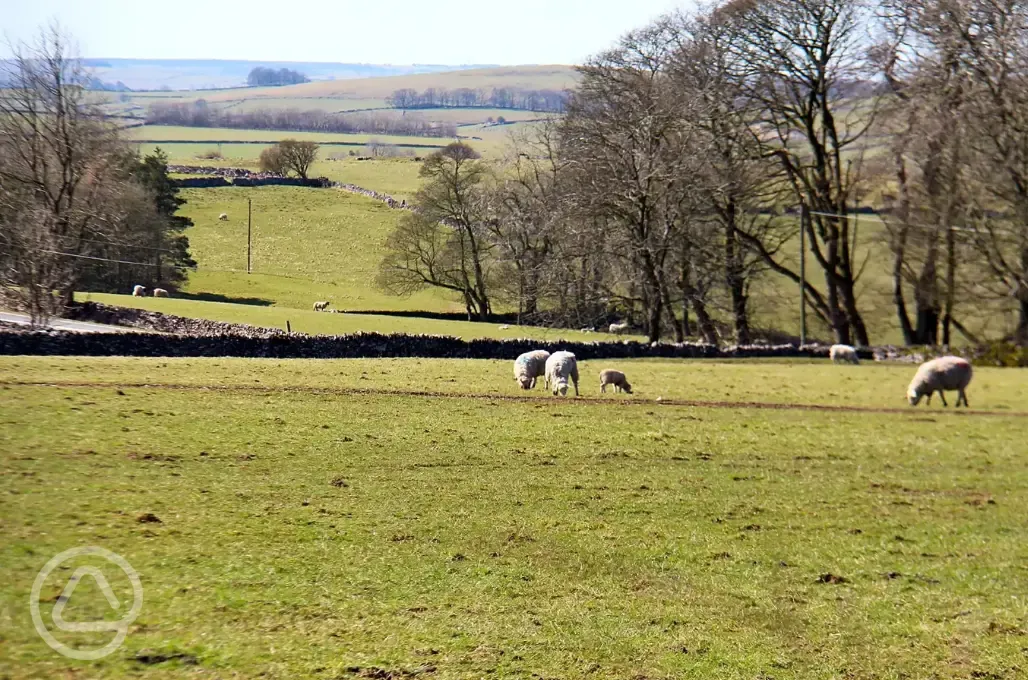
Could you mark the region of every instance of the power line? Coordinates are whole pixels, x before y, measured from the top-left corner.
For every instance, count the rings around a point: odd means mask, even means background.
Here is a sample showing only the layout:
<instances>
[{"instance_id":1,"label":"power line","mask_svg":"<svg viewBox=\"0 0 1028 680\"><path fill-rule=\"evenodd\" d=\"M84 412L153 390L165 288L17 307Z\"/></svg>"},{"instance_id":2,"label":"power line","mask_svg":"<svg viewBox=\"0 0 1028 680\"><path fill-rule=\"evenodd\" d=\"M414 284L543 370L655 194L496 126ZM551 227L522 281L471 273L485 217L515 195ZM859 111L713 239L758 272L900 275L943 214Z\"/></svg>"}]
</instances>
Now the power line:
<instances>
[{"instance_id":1,"label":"power line","mask_svg":"<svg viewBox=\"0 0 1028 680\"><path fill-rule=\"evenodd\" d=\"M859 214L845 214L847 215L816 211L810 211L811 215L846 219L854 221L865 219L887 225L894 224L901 224L905 226L927 230L937 230L941 227L896 220L889 222L875 215ZM952 226L947 229L952 231L976 234L980 231L973 228ZM1019 235L1019 232L1011 230L992 230L1001 233L1005 233L1009 235Z\"/></svg>"}]
</instances>

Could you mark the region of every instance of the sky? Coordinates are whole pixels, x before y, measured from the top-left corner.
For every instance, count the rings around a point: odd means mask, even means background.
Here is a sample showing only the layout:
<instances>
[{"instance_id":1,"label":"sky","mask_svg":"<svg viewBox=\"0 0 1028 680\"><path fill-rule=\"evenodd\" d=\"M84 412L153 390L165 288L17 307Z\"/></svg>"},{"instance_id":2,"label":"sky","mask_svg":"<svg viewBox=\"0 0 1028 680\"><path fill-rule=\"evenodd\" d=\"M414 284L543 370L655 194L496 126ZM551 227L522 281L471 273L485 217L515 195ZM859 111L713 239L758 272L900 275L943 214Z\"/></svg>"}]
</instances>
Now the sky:
<instances>
[{"instance_id":1,"label":"sky","mask_svg":"<svg viewBox=\"0 0 1028 680\"><path fill-rule=\"evenodd\" d=\"M0 0L0 32L4 33L0 55L9 55L9 43L33 38L39 28L55 18L76 41L82 57L230 59L277 61L313 61L380 64L579 64L587 57L609 46L625 31L641 26L664 12L684 6L689 0L315 0L176 0L168 3L145 0Z\"/></svg>"}]
</instances>

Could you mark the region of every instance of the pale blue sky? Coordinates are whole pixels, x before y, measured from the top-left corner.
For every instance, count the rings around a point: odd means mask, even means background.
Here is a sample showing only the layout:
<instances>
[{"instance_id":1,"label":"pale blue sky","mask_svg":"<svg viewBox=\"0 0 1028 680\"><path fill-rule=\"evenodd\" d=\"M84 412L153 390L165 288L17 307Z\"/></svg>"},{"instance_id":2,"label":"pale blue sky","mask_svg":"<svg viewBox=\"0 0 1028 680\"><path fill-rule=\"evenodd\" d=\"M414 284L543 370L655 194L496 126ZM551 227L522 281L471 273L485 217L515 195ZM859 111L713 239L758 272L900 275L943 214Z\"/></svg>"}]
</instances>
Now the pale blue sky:
<instances>
[{"instance_id":1,"label":"pale blue sky","mask_svg":"<svg viewBox=\"0 0 1028 680\"><path fill-rule=\"evenodd\" d=\"M469 63L523 64L528 63L575 63L608 46L626 30L639 26L662 13L688 4L686 0L171 0L0 0L0 27L7 41L30 38L41 25L56 17L77 42L83 57L243 59L409 64L414 63L458 64Z\"/></svg>"}]
</instances>

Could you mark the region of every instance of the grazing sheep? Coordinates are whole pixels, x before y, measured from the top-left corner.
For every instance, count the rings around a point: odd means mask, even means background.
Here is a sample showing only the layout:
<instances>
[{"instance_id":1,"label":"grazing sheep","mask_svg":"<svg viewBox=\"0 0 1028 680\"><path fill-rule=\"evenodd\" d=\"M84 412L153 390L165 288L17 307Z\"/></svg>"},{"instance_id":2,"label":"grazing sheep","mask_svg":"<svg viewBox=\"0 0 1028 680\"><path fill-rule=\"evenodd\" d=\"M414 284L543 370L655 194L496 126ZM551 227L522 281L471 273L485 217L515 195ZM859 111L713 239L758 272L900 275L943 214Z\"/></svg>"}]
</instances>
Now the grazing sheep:
<instances>
[{"instance_id":1,"label":"grazing sheep","mask_svg":"<svg viewBox=\"0 0 1028 680\"><path fill-rule=\"evenodd\" d=\"M579 396L578 386L579 376L576 357L573 353L565 351L557 351L546 360L545 367L545 387L552 391L553 395L567 396L569 378L573 382L576 396Z\"/></svg>"},{"instance_id":2,"label":"grazing sheep","mask_svg":"<svg viewBox=\"0 0 1028 680\"><path fill-rule=\"evenodd\" d=\"M538 377L545 375L546 365L547 360L550 356L549 352L542 350L538 350L521 354L514 362L514 378L518 383L521 388L526 390L534 388Z\"/></svg>"},{"instance_id":3,"label":"grazing sheep","mask_svg":"<svg viewBox=\"0 0 1028 680\"><path fill-rule=\"evenodd\" d=\"M614 334L620 334L624 332L628 329L628 323L611 323L609 326L609 333Z\"/></svg>"},{"instance_id":4,"label":"grazing sheep","mask_svg":"<svg viewBox=\"0 0 1028 680\"><path fill-rule=\"evenodd\" d=\"M969 407L965 391L972 378L972 368L970 363L963 358L952 356L943 356L921 364L907 390L908 401L913 406L917 406L922 397L927 397L927 402L929 406L934 392L938 392L944 406L948 406L944 396L944 391L957 391L959 395L955 406L959 407L962 400L965 407Z\"/></svg>"},{"instance_id":5,"label":"grazing sheep","mask_svg":"<svg viewBox=\"0 0 1028 680\"><path fill-rule=\"evenodd\" d=\"M146 297L146 288L141 285L136 285L133 287L132 296L135 297Z\"/></svg>"},{"instance_id":6,"label":"grazing sheep","mask_svg":"<svg viewBox=\"0 0 1028 680\"><path fill-rule=\"evenodd\" d=\"M169 293L167 290L160 288L153 288L153 297L162 297L166 298L169 297Z\"/></svg>"},{"instance_id":7,"label":"grazing sheep","mask_svg":"<svg viewBox=\"0 0 1028 680\"><path fill-rule=\"evenodd\" d=\"M228 216L226 213L222 213L218 216L219 221L228 221Z\"/></svg>"},{"instance_id":8,"label":"grazing sheep","mask_svg":"<svg viewBox=\"0 0 1028 680\"><path fill-rule=\"evenodd\" d=\"M501 325L500 327L499 325L499 330L509 330L511 326L507 325Z\"/></svg>"},{"instance_id":9,"label":"grazing sheep","mask_svg":"<svg viewBox=\"0 0 1028 680\"><path fill-rule=\"evenodd\" d=\"M605 393L607 384L614 386L615 393L623 391L631 395L632 391L631 386L623 372L611 369L604 369L599 373L600 379L601 393Z\"/></svg>"},{"instance_id":10,"label":"grazing sheep","mask_svg":"<svg viewBox=\"0 0 1028 680\"><path fill-rule=\"evenodd\" d=\"M851 346L842 344L835 344L830 347L829 356L833 363L851 363L856 365L860 364L857 352L855 348Z\"/></svg>"},{"instance_id":11,"label":"grazing sheep","mask_svg":"<svg viewBox=\"0 0 1028 680\"><path fill-rule=\"evenodd\" d=\"M324 311L326 310L330 303L327 301L318 301L313 304L313 310L317 312Z\"/></svg>"}]
</instances>

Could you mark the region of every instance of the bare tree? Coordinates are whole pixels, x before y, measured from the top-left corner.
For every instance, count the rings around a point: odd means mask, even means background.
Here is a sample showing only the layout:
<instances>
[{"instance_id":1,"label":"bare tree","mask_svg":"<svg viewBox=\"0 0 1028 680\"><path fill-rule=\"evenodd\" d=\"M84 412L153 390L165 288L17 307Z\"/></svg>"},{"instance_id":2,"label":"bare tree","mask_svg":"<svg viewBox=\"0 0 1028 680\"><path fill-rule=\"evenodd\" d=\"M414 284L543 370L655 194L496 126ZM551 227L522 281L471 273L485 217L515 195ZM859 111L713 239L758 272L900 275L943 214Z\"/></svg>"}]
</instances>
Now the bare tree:
<instances>
[{"instance_id":1,"label":"bare tree","mask_svg":"<svg viewBox=\"0 0 1028 680\"><path fill-rule=\"evenodd\" d=\"M99 110L91 105L81 85L86 77L78 61L70 56L68 41L56 25L44 30L33 44L15 46L14 57L5 64L8 88L0 99L0 255L3 293L30 310L37 320L70 304L81 271L74 260L89 257L94 242L108 225L115 188L106 180L121 171L125 151L117 145L115 130L105 122Z\"/></svg>"},{"instance_id":2,"label":"bare tree","mask_svg":"<svg viewBox=\"0 0 1028 680\"><path fill-rule=\"evenodd\" d=\"M939 3L887 0L878 7L884 30L883 38L872 53L894 96L883 110L883 128L891 131L893 174L897 196L888 196L890 212L886 232L892 254L893 300L906 344L938 344L941 322L943 344L950 344L957 290L958 248L957 225L966 215L969 199L965 189L971 164L966 149L970 109L977 87L962 57L961 30L954 24L940 21ZM913 323L908 312L905 290L912 288L915 311Z\"/></svg>"},{"instance_id":3,"label":"bare tree","mask_svg":"<svg viewBox=\"0 0 1028 680\"><path fill-rule=\"evenodd\" d=\"M427 180L415 197L416 212L405 216L387 242L388 254L381 266L378 281L384 289L397 294L408 294L425 287L437 287L457 291L463 296L469 319L487 320L491 310L488 280L488 259L492 246L486 231L487 203L481 185L488 174L476 151L462 143L453 143L426 158L419 173Z\"/></svg>"},{"instance_id":4,"label":"bare tree","mask_svg":"<svg viewBox=\"0 0 1028 680\"><path fill-rule=\"evenodd\" d=\"M810 249L826 280L824 293L809 285L805 292L816 313L829 320L838 341L868 344L868 334L858 306L856 285L860 273L855 235L849 222L853 192L859 178L860 157L850 155L872 123L878 99L873 93L857 106L847 106L847 90L860 79L865 48L858 33L870 20L863 0L732 0L721 5L713 14L732 31L724 46L732 52L736 80L748 103L747 111L768 151L779 161L791 186L795 203L803 207L800 228L808 232ZM797 281L796 272L771 254L765 254L769 267Z\"/></svg>"},{"instance_id":5,"label":"bare tree","mask_svg":"<svg viewBox=\"0 0 1028 680\"><path fill-rule=\"evenodd\" d=\"M752 342L748 291L752 281L768 267L760 253L773 257L792 234L777 228L778 220L767 210L784 200L784 178L774 158L770 157L754 134L745 111L738 103L743 94L732 76L738 70L737 57L728 47L733 33L715 17L701 14L696 18L681 18L681 29L686 35L671 71L675 86L695 103L688 110L692 115L692 122L701 133L701 146L705 162L697 184L698 210L704 223L713 230L711 248L703 254L710 270L716 268L728 298L728 310L733 323L736 342L742 344Z\"/></svg>"},{"instance_id":6,"label":"bare tree","mask_svg":"<svg viewBox=\"0 0 1028 680\"><path fill-rule=\"evenodd\" d=\"M706 303L687 276L680 276L685 262L676 256L693 252L681 242L691 211L697 158L692 129L682 111L690 105L671 84L667 72L681 38L674 21L667 17L643 29L626 34L614 48L590 60L580 70L583 82L570 98L565 117L560 123L561 145L568 160L569 194L576 208L604 224L612 256L620 255L629 264L633 279L624 287L637 291L645 316L645 331L651 340L659 340L665 321L672 327L677 340L683 339L686 330L675 312L673 287L678 283L679 295L703 310Z\"/></svg>"}]
</instances>

